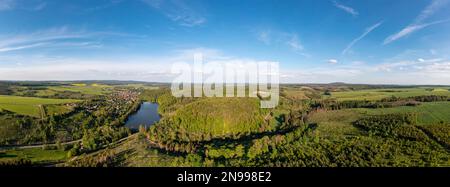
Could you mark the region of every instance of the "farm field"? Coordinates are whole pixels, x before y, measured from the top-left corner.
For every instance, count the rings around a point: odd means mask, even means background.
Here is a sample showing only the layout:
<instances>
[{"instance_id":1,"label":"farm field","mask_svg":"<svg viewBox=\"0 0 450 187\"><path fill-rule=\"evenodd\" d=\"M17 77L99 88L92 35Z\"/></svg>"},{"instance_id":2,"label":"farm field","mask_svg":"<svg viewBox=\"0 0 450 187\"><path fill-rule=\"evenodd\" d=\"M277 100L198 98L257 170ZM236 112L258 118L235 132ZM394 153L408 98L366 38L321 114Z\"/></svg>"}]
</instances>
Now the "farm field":
<instances>
[{"instance_id":1,"label":"farm field","mask_svg":"<svg viewBox=\"0 0 450 187\"><path fill-rule=\"evenodd\" d=\"M301 100L313 98L320 98L320 92L317 91L309 87L303 86L305 87L295 88L291 88L289 87L283 88L283 92L284 96L290 99Z\"/></svg>"},{"instance_id":2,"label":"farm field","mask_svg":"<svg viewBox=\"0 0 450 187\"><path fill-rule=\"evenodd\" d=\"M0 109L9 111L24 115L27 115L35 117L40 117L41 113L41 108L40 108L42 105L61 104L78 102L81 100L67 99L50 99L44 98L28 97L12 96L0 95Z\"/></svg>"},{"instance_id":3,"label":"farm field","mask_svg":"<svg viewBox=\"0 0 450 187\"><path fill-rule=\"evenodd\" d=\"M390 108L368 109L359 108L357 109L346 109L352 111L356 111L364 115L377 115L381 114L404 113L418 113L418 121L419 125L433 124L437 124L441 122L450 123L450 102L433 102L431 103L422 103L421 105L412 107L413 106L405 106Z\"/></svg>"},{"instance_id":4,"label":"farm field","mask_svg":"<svg viewBox=\"0 0 450 187\"><path fill-rule=\"evenodd\" d=\"M108 93L112 92L111 91L112 86L105 85L99 84L93 84L89 85L85 84L74 84L70 86L54 86L48 87L48 90L53 91L57 91L62 92L66 91L77 92L84 94L93 95L102 95ZM45 94L45 91L44 93L41 94Z\"/></svg>"},{"instance_id":5,"label":"farm field","mask_svg":"<svg viewBox=\"0 0 450 187\"><path fill-rule=\"evenodd\" d=\"M329 138L347 136L355 136L360 135L360 131L351 124L363 115L359 113L354 111L336 110L338 111L322 111L316 112L312 114L309 120L313 123L317 124L317 130L321 136Z\"/></svg>"},{"instance_id":6,"label":"farm field","mask_svg":"<svg viewBox=\"0 0 450 187\"><path fill-rule=\"evenodd\" d=\"M353 91L349 91L331 92L331 97L340 101L351 100L366 100L373 101L380 100L384 98L395 96L396 97L411 97L416 96L431 95L450 96L450 92L447 87L437 88L420 87L418 88L406 88L384 89L372 89Z\"/></svg>"},{"instance_id":7,"label":"farm field","mask_svg":"<svg viewBox=\"0 0 450 187\"><path fill-rule=\"evenodd\" d=\"M67 151L59 150L60 149L50 150L45 150L41 148L30 148L32 149L28 149L8 150L0 151L0 161L6 161L17 158L27 159L31 161L31 162L35 164L38 163L49 163L62 161L66 159L67 157Z\"/></svg>"},{"instance_id":8,"label":"farm field","mask_svg":"<svg viewBox=\"0 0 450 187\"><path fill-rule=\"evenodd\" d=\"M73 107L69 106L61 105L47 105L46 107L45 105L46 114L49 115L58 115L67 113L73 110Z\"/></svg>"}]
</instances>

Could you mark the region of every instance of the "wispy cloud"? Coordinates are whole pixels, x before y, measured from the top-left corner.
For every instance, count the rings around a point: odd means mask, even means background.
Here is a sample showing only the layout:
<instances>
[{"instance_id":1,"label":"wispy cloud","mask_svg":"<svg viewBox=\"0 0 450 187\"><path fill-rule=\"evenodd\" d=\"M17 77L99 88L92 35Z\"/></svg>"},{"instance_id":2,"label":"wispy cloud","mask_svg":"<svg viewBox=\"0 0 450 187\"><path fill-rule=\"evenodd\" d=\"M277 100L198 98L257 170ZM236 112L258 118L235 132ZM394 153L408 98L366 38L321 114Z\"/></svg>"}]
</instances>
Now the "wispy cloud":
<instances>
[{"instance_id":1,"label":"wispy cloud","mask_svg":"<svg viewBox=\"0 0 450 187\"><path fill-rule=\"evenodd\" d=\"M376 84L389 84L436 85L450 85L450 61L443 59L423 59L421 60L410 60L396 61L379 64L353 63L349 64L341 63L336 63L334 66L326 65L309 68L282 70L281 71L280 81L284 83L321 83L340 82L353 83ZM335 62L332 58L330 62Z\"/></svg>"},{"instance_id":2,"label":"wispy cloud","mask_svg":"<svg viewBox=\"0 0 450 187\"><path fill-rule=\"evenodd\" d=\"M107 57L98 57L94 58L88 57L63 57L27 55L10 56L4 57L0 55L0 62L7 62L0 66L0 80L95 80L127 80L156 81L171 82L177 75L171 73L171 64L182 62L192 64L194 60L194 54L202 53L206 63L214 62L220 64L225 64L229 63L234 64L256 63L260 61L249 58L236 57L224 55L220 50L205 48L192 48L194 49L173 50L170 54L161 56L157 55L145 56L126 56L113 58Z\"/></svg>"},{"instance_id":3,"label":"wispy cloud","mask_svg":"<svg viewBox=\"0 0 450 187\"><path fill-rule=\"evenodd\" d=\"M12 10L19 9L17 10L35 11L39 11L43 9L47 6L47 3L45 1L41 0L0 0L0 11Z\"/></svg>"},{"instance_id":4,"label":"wispy cloud","mask_svg":"<svg viewBox=\"0 0 450 187\"><path fill-rule=\"evenodd\" d=\"M30 44L20 45L12 47L6 47L0 48L0 52L6 52L20 50L26 49L39 47L42 46L48 45L48 43L33 43L35 44Z\"/></svg>"},{"instance_id":5,"label":"wispy cloud","mask_svg":"<svg viewBox=\"0 0 450 187\"><path fill-rule=\"evenodd\" d=\"M354 45L359 41L362 39L371 32L380 26L383 22L379 22L365 29L365 32L348 44L346 48L342 51L342 54L346 54L352 47Z\"/></svg>"},{"instance_id":6,"label":"wispy cloud","mask_svg":"<svg viewBox=\"0 0 450 187\"><path fill-rule=\"evenodd\" d=\"M15 5L15 1L13 0L0 0L0 11L8 10L13 9Z\"/></svg>"},{"instance_id":7,"label":"wispy cloud","mask_svg":"<svg viewBox=\"0 0 450 187\"><path fill-rule=\"evenodd\" d=\"M100 42L102 38L113 37L127 38L142 37L138 36L120 33L108 32L91 32L82 30L80 31L76 31L65 26L62 27L59 27L41 30L30 33L13 34L5 35L0 35L0 53L7 52L38 48L43 48L54 47L59 49L68 48L79 48L81 47L86 48L101 47L102 45Z\"/></svg>"},{"instance_id":8,"label":"wispy cloud","mask_svg":"<svg viewBox=\"0 0 450 187\"><path fill-rule=\"evenodd\" d=\"M60 28L55 28L33 32L33 33L13 35L3 36L0 42L0 52L4 52L20 50L41 47L52 44L59 41L63 41L77 39L85 39L91 37L89 33L81 32L75 32L71 31L66 27L58 27Z\"/></svg>"},{"instance_id":9,"label":"wispy cloud","mask_svg":"<svg viewBox=\"0 0 450 187\"><path fill-rule=\"evenodd\" d=\"M439 58L427 59L420 58L416 60L406 60L390 62L380 64L375 66L375 70L378 71L394 72L401 71L417 71L428 70L439 71L439 69L433 68L431 67L445 67L443 66L450 63L446 60L442 58ZM442 69L444 70L450 70L450 66L444 66L446 67Z\"/></svg>"},{"instance_id":10,"label":"wispy cloud","mask_svg":"<svg viewBox=\"0 0 450 187\"><path fill-rule=\"evenodd\" d=\"M140 0L145 3L154 9L159 11L171 20L177 23L182 26L191 27L198 26L204 24L207 20L201 13L190 6L183 1L175 0L169 0L165 1L159 0Z\"/></svg>"},{"instance_id":11,"label":"wispy cloud","mask_svg":"<svg viewBox=\"0 0 450 187\"><path fill-rule=\"evenodd\" d=\"M358 16L359 14L354 8L341 4L336 1L333 1L334 6L352 15L353 16Z\"/></svg>"},{"instance_id":12,"label":"wispy cloud","mask_svg":"<svg viewBox=\"0 0 450 187\"><path fill-rule=\"evenodd\" d=\"M306 57L310 57L310 55L304 52L305 49L297 33L292 33L271 29L264 29L256 32L256 39L266 45L274 45L279 47L284 46L282 47L287 47L292 51L296 53Z\"/></svg>"},{"instance_id":13,"label":"wispy cloud","mask_svg":"<svg viewBox=\"0 0 450 187\"><path fill-rule=\"evenodd\" d=\"M262 42L266 44L267 45L269 45L271 42L271 31L269 30L264 30L257 33L257 39Z\"/></svg>"},{"instance_id":14,"label":"wispy cloud","mask_svg":"<svg viewBox=\"0 0 450 187\"><path fill-rule=\"evenodd\" d=\"M102 10L107 9L114 6L118 5L123 2L125 1L123 0L110 0L108 1L103 4L96 6L87 8L83 11L88 12L93 12Z\"/></svg>"},{"instance_id":15,"label":"wispy cloud","mask_svg":"<svg viewBox=\"0 0 450 187\"><path fill-rule=\"evenodd\" d=\"M433 0L426 8L422 10L420 14L416 17L414 21L410 24L397 33L391 35L386 38L383 43L385 45L395 41L408 35L412 34L412 33L430 26L433 25L450 21L450 20L441 20L427 23L423 23L423 20L424 21L449 2L449 0Z\"/></svg>"},{"instance_id":16,"label":"wispy cloud","mask_svg":"<svg viewBox=\"0 0 450 187\"><path fill-rule=\"evenodd\" d=\"M40 2L39 4L35 5L32 9L32 10L39 11L43 9L47 6L47 3L45 2Z\"/></svg>"},{"instance_id":17,"label":"wispy cloud","mask_svg":"<svg viewBox=\"0 0 450 187\"><path fill-rule=\"evenodd\" d=\"M302 44L300 42L298 38L297 34L291 34L290 37L291 38L287 40L286 43L293 51L298 52L302 51L304 48Z\"/></svg>"},{"instance_id":18,"label":"wispy cloud","mask_svg":"<svg viewBox=\"0 0 450 187\"><path fill-rule=\"evenodd\" d=\"M433 25L442 23L447 22L449 22L450 20L439 20L441 21L437 21L423 24L413 24L406 27L397 33L392 35L391 35L384 40L383 44L385 45L395 41L401 38L411 34L414 32L422 29Z\"/></svg>"}]
</instances>

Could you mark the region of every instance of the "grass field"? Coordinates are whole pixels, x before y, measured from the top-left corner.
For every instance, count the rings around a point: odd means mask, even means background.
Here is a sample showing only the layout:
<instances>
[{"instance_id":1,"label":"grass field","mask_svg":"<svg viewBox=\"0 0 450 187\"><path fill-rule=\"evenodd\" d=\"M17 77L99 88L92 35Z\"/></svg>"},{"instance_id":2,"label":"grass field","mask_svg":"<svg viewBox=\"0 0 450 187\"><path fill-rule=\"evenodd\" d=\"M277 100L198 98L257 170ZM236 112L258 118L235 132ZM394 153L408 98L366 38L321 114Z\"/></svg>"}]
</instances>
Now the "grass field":
<instances>
[{"instance_id":1,"label":"grass field","mask_svg":"<svg viewBox=\"0 0 450 187\"><path fill-rule=\"evenodd\" d=\"M49 89L44 89L46 90L41 90L37 91L36 96L41 97L52 96L58 93L57 91Z\"/></svg>"},{"instance_id":2,"label":"grass field","mask_svg":"<svg viewBox=\"0 0 450 187\"><path fill-rule=\"evenodd\" d=\"M319 132L321 136L329 138L344 136L354 136L360 134L359 130L352 125L351 123L364 116L399 113L409 113L413 112L418 114L418 125L427 125L438 124L442 121L445 123L450 123L450 102L434 102L432 103L422 103L422 105L416 106L406 106L390 108L376 109L368 109L362 108L331 111L320 111L312 113L309 120L313 123L317 123L317 132Z\"/></svg>"},{"instance_id":3,"label":"grass field","mask_svg":"<svg viewBox=\"0 0 450 187\"><path fill-rule=\"evenodd\" d=\"M398 97L410 97L414 96L433 95L439 95L450 96L450 91L446 88L436 88L421 87L417 88L412 88L390 89L373 89L353 91L335 92L331 92L331 97L341 101L346 100L369 100L374 101L393 96Z\"/></svg>"},{"instance_id":4,"label":"grass field","mask_svg":"<svg viewBox=\"0 0 450 187\"><path fill-rule=\"evenodd\" d=\"M41 148L33 148L31 149L26 149L10 150L2 151L2 154L0 154L0 161L5 161L11 159L17 159L21 158L30 160L34 163L42 163L55 162L62 161L66 159L67 152L62 150L44 150Z\"/></svg>"},{"instance_id":5,"label":"grass field","mask_svg":"<svg viewBox=\"0 0 450 187\"><path fill-rule=\"evenodd\" d=\"M73 107L62 105L49 105L45 106L47 116L48 115L55 115L64 114L69 112L73 110Z\"/></svg>"},{"instance_id":6,"label":"grass field","mask_svg":"<svg viewBox=\"0 0 450 187\"><path fill-rule=\"evenodd\" d=\"M361 109L363 108L355 109L349 109L352 111L356 111L362 114L366 114L373 115L379 114L402 113L407 113L414 112L419 114L418 119L419 125L424 124L436 124L442 121L450 124L450 102L434 102L432 103L422 103L421 105L413 107L411 106L406 106L390 108L376 109Z\"/></svg>"},{"instance_id":7,"label":"grass field","mask_svg":"<svg viewBox=\"0 0 450 187\"><path fill-rule=\"evenodd\" d=\"M0 109L9 111L24 115L27 115L35 117L40 117L41 113L41 105L60 104L78 102L79 102L79 100L67 99L52 99L40 98L30 97L10 96L0 95Z\"/></svg>"},{"instance_id":8,"label":"grass field","mask_svg":"<svg viewBox=\"0 0 450 187\"><path fill-rule=\"evenodd\" d=\"M125 87L138 88L142 88L152 90L160 89L159 88L158 86L150 86L142 84L129 84L125 85Z\"/></svg>"},{"instance_id":9,"label":"grass field","mask_svg":"<svg viewBox=\"0 0 450 187\"><path fill-rule=\"evenodd\" d=\"M74 84L70 86L54 86L48 87L48 90L58 91L61 92L65 91L78 92L83 94L94 95L102 95L110 92L112 87L107 85L97 84L88 85L84 84Z\"/></svg>"},{"instance_id":10,"label":"grass field","mask_svg":"<svg viewBox=\"0 0 450 187\"><path fill-rule=\"evenodd\" d=\"M321 93L312 89L312 88L307 87L295 88L289 88L289 87L283 89L283 93L286 97L287 98L297 100L302 100L319 97Z\"/></svg>"},{"instance_id":11,"label":"grass field","mask_svg":"<svg viewBox=\"0 0 450 187\"><path fill-rule=\"evenodd\" d=\"M360 131L352 125L352 121L353 122L359 119L362 115L360 113L353 111L338 110L334 111L320 111L312 113L309 120L313 123L317 123L317 127L316 131L320 133L320 136L329 138L347 136L352 136L359 135Z\"/></svg>"}]
</instances>

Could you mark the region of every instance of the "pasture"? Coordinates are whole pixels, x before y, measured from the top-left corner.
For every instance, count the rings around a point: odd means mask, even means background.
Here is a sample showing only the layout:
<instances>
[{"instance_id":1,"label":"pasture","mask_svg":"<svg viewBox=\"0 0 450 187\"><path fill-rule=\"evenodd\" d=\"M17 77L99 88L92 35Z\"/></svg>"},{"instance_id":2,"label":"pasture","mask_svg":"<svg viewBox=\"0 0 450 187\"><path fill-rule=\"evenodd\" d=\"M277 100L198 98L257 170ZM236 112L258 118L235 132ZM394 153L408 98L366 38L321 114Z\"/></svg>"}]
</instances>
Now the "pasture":
<instances>
[{"instance_id":1,"label":"pasture","mask_svg":"<svg viewBox=\"0 0 450 187\"><path fill-rule=\"evenodd\" d=\"M76 85L66 86L53 86L47 87L49 91L50 90L60 92L68 91L73 92L78 92L83 94L94 95L102 95L111 92L112 86L97 84L88 85L84 84L74 84Z\"/></svg>"},{"instance_id":2,"label":"pasture","mask_svg":"<svg viewBox=\"0 0 450 187\"><path fill-rule=\"evenodd\" d=\"M5 161L15 159L21 159L19 158L28 159L32 161L30 162L37 163L42 163L57 162L65 160L67 156L67 152L62 150L44 150L41 148L32 148L30 149L19 149L15 150L11 149L12 150L6 150L1 153L0 154L0 161Z\"/></svg>"},{"instance_id":3,"label":"pasture","mask_svg":"<svg viewBox=\"0 0 450 187\"><path fill-rule=\"evenodd\" d=\"M322 137L332 138L336 138L344 136L355 136L360 135L360 131L352 125L353 122L359 119L362 115L358 112L346 110L338 110L334 111L318 111L311 114L309 119L311 123L316 123L317 127L316 132L319 132Z\"/></svg>"},{"instance_id":4,"label":"pasture","mask_svg":"<svg viewBox=\"0 0 450 187\"><path fill-rule=\"evenodd\" d=\"M407 97L419 96L430 95L435 95L450 96L450 91L445 87L440 88L420 87L415 88L404 88L382 89L370 89L353 91L331 92L331 97L340 101L351 100L366 100L373 101L380 100L384 98L392 97L392 96L404 98Z\"/></svg>"},{"instance_id":5,"label":"pasture","mask_svg":"<svg viewBox=\"0 0 450 187\"><path fill-rule=\"evenodd\" d=\"M304 100L311 99L320 98L321 93L309 87L304 86L304 87L297 88L285 87L282 89L282 93L286 98L296 100Z\"/></svg>"},{"instance_id":6,"label":"pasture","mask_svg":"<svg viewBox=\"0 0 450 187\"><path fill-rule=\"evenodd\" d=\"M42 106L44 105L61 104L79 102L79 100L69 99L50 99L44 98L28 97L12 96L0 95L0 109L2 110L6 110L19 114L31 116L36 117L41 117L42 111Z\"/></svg>"},{"instance_id":7,"label":"pasture","mask_svg":"<svg viewBox=\"0 0 450 187\"><path fill-rule=\"evenodd\" d=\"M359 108L357 109L346 109L349 110L358 112L362 114L375 115L383 114L402 113L418 113L418 121L419 125L433 124L437 124L443 122L450 123L450 102L433 102L431 103L423 103L418 106L405 106L390 108L368 109Z\"/></svg>"},{"instance_id":8,"label":"pasture","mask_svg":"<svg viewBox=\"0 0 450 187\"><path fill-rule=\"evenodd\" d=\"M46 105L45 108L46 114L49 115L56 115L65 114L70 112L74 110L73 109L74 107L62 105Z\"/></svg>"}]
</instances>

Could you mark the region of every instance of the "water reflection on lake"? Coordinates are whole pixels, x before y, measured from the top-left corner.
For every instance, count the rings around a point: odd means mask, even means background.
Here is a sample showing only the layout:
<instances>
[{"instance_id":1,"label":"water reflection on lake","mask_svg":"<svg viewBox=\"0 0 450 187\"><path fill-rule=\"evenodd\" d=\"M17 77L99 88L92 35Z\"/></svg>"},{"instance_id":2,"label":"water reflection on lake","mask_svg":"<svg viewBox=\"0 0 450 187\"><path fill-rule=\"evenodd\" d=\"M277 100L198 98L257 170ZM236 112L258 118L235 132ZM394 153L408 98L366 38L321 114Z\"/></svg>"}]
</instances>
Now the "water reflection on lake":
<instances>
[{"instance_id":1,"label":"water reflection on lake","mask_svg":"<svg viewBox=\"0 0 450 187\"><path fill-rule=\"evenodd\" d=\"M133 130L138 130L140 125L142 125L146 127L147 128L160 120L160 116L157 111L158 107L158 103L145 102L143 103L142 103L138 111L130 116L127 120L125 124L125 126Z\"/></svg>"}]
</instances>

